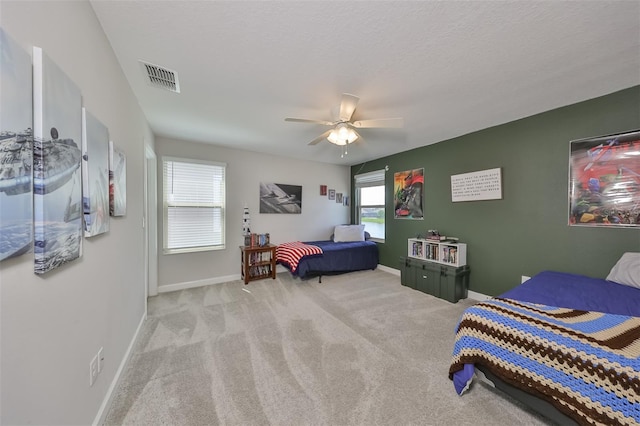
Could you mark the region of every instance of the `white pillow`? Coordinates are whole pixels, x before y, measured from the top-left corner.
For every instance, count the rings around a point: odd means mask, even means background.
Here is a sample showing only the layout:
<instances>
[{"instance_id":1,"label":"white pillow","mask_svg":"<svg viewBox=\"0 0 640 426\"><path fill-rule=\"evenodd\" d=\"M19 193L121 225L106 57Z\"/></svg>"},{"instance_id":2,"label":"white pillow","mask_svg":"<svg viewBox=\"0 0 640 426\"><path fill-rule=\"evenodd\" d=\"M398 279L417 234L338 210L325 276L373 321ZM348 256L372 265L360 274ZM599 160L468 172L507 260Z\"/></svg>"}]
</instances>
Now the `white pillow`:
<instances>
[{"instance_id":1,"label":"white pillow","mask_svg":"<svg viewBox=\"0 0 640 426\"><path fill-rule=\"evenodd\" d=\"M334 241L337 242L363 241L365 240L364 231L364 225L337 225L334 230Z\"/></svg>"},{"instance_id":2,"label":"white pillow","mask_svg":"<svg viewBox=\"0 0 640 426\"><path fill-rule=\"evenodd\" d=\"M640 253L629 252L622 254L622 256L611 270L606 279L621 284L633 287L640 288Z\"/></svg>"}]
</instances>

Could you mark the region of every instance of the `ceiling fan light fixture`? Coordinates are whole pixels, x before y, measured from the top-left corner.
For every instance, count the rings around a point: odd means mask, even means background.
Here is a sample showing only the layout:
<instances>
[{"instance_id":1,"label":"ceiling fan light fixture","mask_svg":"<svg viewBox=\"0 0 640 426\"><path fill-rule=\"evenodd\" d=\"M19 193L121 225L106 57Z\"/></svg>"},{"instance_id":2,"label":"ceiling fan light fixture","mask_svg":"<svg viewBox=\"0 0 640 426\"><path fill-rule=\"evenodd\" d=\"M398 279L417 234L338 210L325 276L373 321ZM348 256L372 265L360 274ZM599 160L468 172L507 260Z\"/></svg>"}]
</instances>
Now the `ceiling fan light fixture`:
<instances>
[{"instance_id":1,"label":"ceiling fan light fixture","mask_svg":"<svg viewBox=\"0 0 640 426\"><path fill-rule=\"evenodd\" d=\"M340 123L333 129L327 138L330 142L336 145L346 145L351 143L355 141L358 137L354 130L344 123Z\"/></svg>"},{"instance_id":2,"label":"ceiling fan light fixture","mask_svg":"<svg viewBox=\"0 0 640 426\"><path fill-rule=\"evenodd\" d=\"M307 144L311 146L315 145L325 140L325 139L331 143L342 147L343 156L347 154L347 146L358 139L362 144L363 140L354 128L403 128L403 118L390 118L376 119L353 121L353 116L359 101L359 97L347 93L343 93L340 107L339 119L333 122L322 120L299 118L285 118L285 121L303 123L318 124L328 126L330 128Z\"/></svg>"}]
</instances>

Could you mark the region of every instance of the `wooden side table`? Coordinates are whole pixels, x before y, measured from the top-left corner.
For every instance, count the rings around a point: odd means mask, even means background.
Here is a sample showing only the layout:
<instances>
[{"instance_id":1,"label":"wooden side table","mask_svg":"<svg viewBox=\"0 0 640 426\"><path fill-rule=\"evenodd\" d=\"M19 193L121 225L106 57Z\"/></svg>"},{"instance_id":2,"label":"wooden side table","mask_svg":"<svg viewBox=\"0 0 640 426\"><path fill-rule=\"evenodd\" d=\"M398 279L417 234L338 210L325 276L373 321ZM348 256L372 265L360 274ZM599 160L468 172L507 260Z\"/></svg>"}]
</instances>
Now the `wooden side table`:
<instances>
[{"instance_id":1,"label":"wooden side table","mask_svg":"<svg viewBox=\"0 0 640 426\"><path fill-rule=\"evenodd\" d=\"M276 245L269 244L264 246L240 246L241 254L241 277L246 285L251 281L268 278L276 279Z\"/></svg>"}]
</instances>

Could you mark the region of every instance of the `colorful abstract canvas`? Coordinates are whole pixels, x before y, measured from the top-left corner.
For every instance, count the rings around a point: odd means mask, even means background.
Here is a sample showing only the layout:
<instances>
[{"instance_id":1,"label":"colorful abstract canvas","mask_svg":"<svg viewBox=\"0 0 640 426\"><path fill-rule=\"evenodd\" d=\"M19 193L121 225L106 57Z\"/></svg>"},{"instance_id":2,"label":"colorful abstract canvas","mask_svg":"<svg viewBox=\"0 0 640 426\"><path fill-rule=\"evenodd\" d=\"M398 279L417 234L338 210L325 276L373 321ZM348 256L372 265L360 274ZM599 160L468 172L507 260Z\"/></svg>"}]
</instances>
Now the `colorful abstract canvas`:
<instances>
[{"instance_id":1,"label":"colorful abstract canvas","mask_svg":"<svg viewBox=\"0 0 640 426\"><path fill-rule=\"evenodd\" d=\"M424 168L402 171L394 173L394 218L399 219L423 219L423 196L424 174Z\"/></svg>"},{"instance_id":2,"label":"colorful abstract canvas","mask_svg":"<svg viewBox=\"0 0 640 426\"><path fill-rule=\"evenodd\" d=\"M108 129L87 110L82 107L82 149L83 153L82 160L84 233L85 237L92 237L107 232L109 228L109 138Z\"/></svg>"},{"instance_id":3,"label":"colorful abstract canvas","mask_svg":"<svg viewBox=\"0 0 640 426\"><path fill-rule=\"evenodd\" d=\"M570 143L570 198L569 225L574 226L640 227L640 131L629 132L600 137L577 140Z\"/></svg>"},{"instance_id":4,"label":"colorful abstract canvas","mask_svg":"<svg viewBox=\"0 0 640 426\"><path fill-rule=\"evenodd\" d=\"M33 147L32 128L32 86L31 59L28 53L24 50L0 28L0 181L0 261L31 252L33 239L32 226L33 221L32 202L32 151Z\"/></svg>"},{"instance_id":5,"label":"colorful abstract canvas","mask_svg":"<svg viewBox=\"0 0 640 426\"><path fill-rule=\"evenodd\" d=\"M81 148L82 130L81 121L81 92L71 79L38 47L33 47L34 119L33 187L34 217L34 245L35 263L34 270L36 274L43 274L80 257L82 240L82 211Z\"/></svg>"},{"instance_id":6,"label":"colorful abstract canvas","mask_svg":"<svg viewBox=\"0 0 640 426\"><path fill-rule=\"evenodd\" d=\"M113 141L109 141L109 208L111 216L124 216L126 213L126 157L123 151L120 150L114 146Z\"/></svg>"}]
</instances>

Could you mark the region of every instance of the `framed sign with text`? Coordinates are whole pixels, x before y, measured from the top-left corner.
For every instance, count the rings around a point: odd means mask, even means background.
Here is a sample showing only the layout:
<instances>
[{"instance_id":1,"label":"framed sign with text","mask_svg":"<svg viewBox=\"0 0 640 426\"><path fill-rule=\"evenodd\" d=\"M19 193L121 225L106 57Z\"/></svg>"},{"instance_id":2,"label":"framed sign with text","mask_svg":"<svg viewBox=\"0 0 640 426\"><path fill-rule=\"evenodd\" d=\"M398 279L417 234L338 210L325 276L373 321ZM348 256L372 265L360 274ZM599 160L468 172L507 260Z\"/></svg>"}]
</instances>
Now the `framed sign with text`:
<instances>
[{"instance_id":1,"label":"framed sign with text","mask_svg":"<svg viewBox=\"0 0 640 426\"><path fill-rule=\"evenodd\" d=\"M451 176L451 186L452 202L476 201L487 200L502 199L501 168L494 168L480 171L454 175Z\"/></svg>"}]
</instances>

